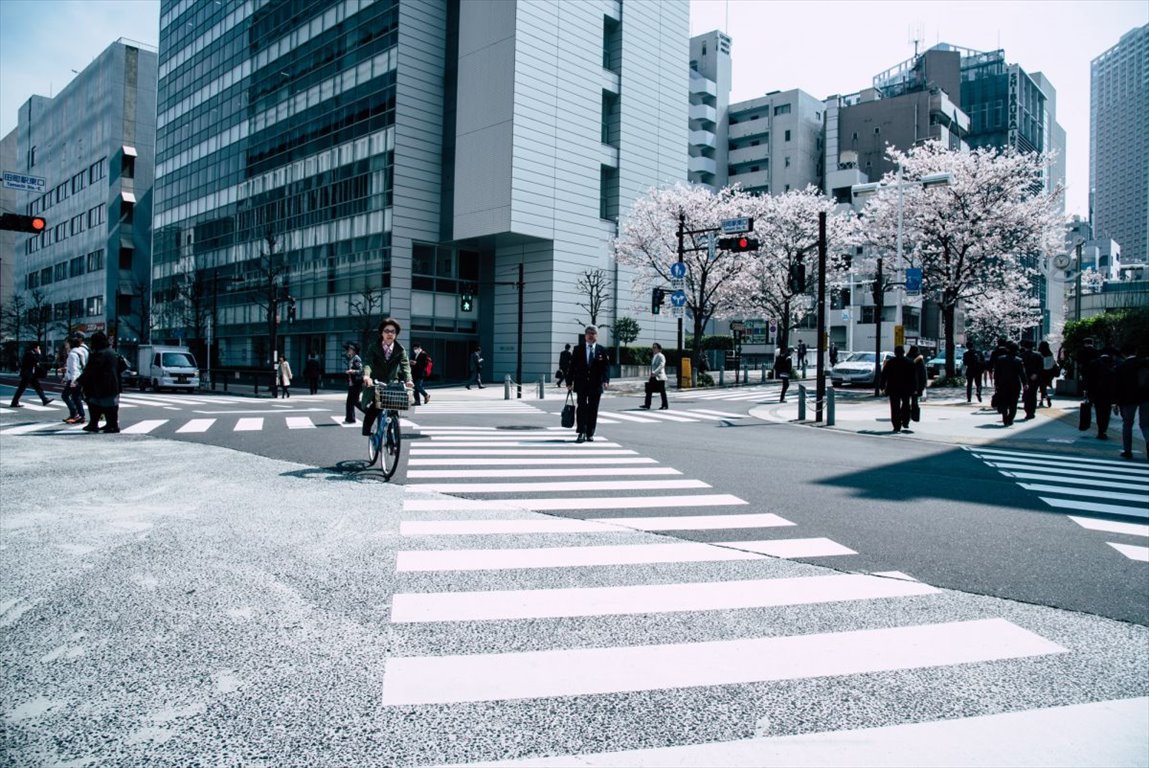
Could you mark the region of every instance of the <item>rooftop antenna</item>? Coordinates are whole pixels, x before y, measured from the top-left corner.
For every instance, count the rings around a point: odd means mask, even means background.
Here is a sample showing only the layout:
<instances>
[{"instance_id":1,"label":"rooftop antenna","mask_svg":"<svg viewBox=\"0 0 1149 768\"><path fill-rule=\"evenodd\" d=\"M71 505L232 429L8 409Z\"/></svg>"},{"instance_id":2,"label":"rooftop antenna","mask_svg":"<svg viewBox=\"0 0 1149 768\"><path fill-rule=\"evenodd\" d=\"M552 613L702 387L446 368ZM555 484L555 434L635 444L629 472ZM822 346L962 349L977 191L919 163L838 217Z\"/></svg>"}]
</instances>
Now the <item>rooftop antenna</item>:
<instances>
[{"instance_id":1,"label":"rooftop antenna","mask_svg":"<svg viewBox=\"0 0 1149 768\"><path fill-rule=\"evenodd\" d=\"M724 31L729 35L729 0L725 0L725 14Z\"/></svg>"},{"instance_id":2,"label":"rooftop antenna","mask_svg":"<svg viewBox=\"0 0 1149 768\"><path fill-rule=\"evenodd\" d=\"M923 41L924 31L923 26L920 22L916 25L911 25L908 29L908 42L912 43L914 47L914 55L916 58L919 54L919 44Z\"/></svg>"}]
</instances>

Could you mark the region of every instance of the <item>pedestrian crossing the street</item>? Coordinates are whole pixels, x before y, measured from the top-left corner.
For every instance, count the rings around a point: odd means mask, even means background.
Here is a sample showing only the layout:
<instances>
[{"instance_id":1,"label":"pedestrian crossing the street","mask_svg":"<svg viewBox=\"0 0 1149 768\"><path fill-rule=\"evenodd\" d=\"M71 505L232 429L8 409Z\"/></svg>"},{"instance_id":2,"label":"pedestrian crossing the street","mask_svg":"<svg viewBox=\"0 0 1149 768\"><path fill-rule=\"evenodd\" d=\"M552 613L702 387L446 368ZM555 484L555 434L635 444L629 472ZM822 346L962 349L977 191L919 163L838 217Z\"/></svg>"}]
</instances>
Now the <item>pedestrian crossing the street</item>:
<instances>
[{"instance_id":1,"label":"pedestrian crossing the street","mask_svg":"<svg viewBox=\"0 0 1149 768\"><path fill-rule=\"evenodd\" d=\"M1128 462L1075 456L1057 453L1028 452L981 447L965 447L967 451L1015 482L1020 488L1037 493L1039 498L1050 507L1068 512L1069 519L1084 528L1120 540L1107 542L1115 551L1132 560L1149 562L1149 548L1144 541L1149 535L1149 524L1137 522L1124 522L1091 518L1089 514L1137 518L1149 521L1149 468Z\"/></svg>"},{"instance_id":2,"label":"pedestrian crossing the street","mask_svg":"<svg viewBox=\"0 0 1149 768\"><path fill-rule=\"evenodd\" d=\"M521 705L572 721L601 709L578 702L604 696L602 710L619 713L686 698L683 713L701 697L761 696L762 686L802 684L829 677L919 673L947 677L951 668L995 668L1066 654L1067 648L1002 616L967 614L956 620L932 620L931 605L947 599L945 592L899 573L867 574L846 571L852 549L827 539L803 535L796 524L599 436L594 443L574 445L567 431L551 428L525 435L484 428L423 427L428 439L411 444L395 571L399 581L388 612L398 646L405 650L385 660L381 702L417 716L420 707L459 707L458 718L480 711L485 721L499 721ZM781 572L781 563L792 558L823 558L843 571ZM903 620L855 624L841 617L879 614L890 609ZM681 536L691 531L730 534L715 542L691 541ZM804 634L790 634L782 626L817 626ZM662 765L651 753L629 764ZM571 766L590 754L556 762Z\"/></svg>"}]
</instances>

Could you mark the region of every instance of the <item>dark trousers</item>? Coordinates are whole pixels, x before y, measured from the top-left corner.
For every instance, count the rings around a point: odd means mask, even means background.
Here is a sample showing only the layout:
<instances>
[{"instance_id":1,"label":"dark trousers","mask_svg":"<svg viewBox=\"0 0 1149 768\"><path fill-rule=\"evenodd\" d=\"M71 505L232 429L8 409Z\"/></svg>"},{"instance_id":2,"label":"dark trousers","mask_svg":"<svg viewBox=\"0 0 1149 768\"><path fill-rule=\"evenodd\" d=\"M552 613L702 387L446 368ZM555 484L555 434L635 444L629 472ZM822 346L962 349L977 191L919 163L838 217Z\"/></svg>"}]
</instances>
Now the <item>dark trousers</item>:
<instances>
[{"instance_id":1,"label":"dark trousers","mask_svg":"<svg viewBox=\"0 0 1149 768\"><path fill-rule=\"evenodd\" d=\"M289 385L285 384L280 384L279 387L280 393L280 397L285 398L290 398Z\"/></svg>"},{"instance_id":2,"label":"dark trousers","mask_svg":"<svg viewBox=\"0 0 1149 768\"><path fill-rule=\"evenodd\" d=\"M661 407L668 410L668 401L666 393L666 384L665 380L651 379L647 381L644 406L648 409L651 404L653 394L657 392L661 398Z\"/></svg>"},{"instance_id":3,"label":"dark trousers","mask_svg":"<svg viewBox=\"0 0 1149 768\"><path fill-rule=\"evenodd\" d=\"M83 430L90 432L102 431L107 432L119 432L118 417L119 406L115 406L109 407L96 405L95 403L89 402L90 419ZM98 427L101 416L106 419L106 424L102 430Z\"/></svg>"},{"instance_id":4,"label":"dark trousers","mask_svg":"<svg viewBox=\"0 0 1149 768\"><path fill-rule=\"evenodd\" d=\"M1095 409L1098 435L1102 435L1106 434L1110 420L1110 416L1113 404L1111 401L1092 400Z\"/></svg>"},{"instance_id":5,"label":"dark trousers","mask_svg":"<svg viewBox=\"0 0 1149 768\"><path fill-rule=\"evenodd\" d=\"M577 432L589 436L593 436L596 428L599 404L601 397L601 389L592 386L591 391L580 391L576 393L576 422Z\"/></svg>"},{"instance_id":6,"label":"dark trousers","mask_svg":"<svg viewBox=\"0 0 1149 768\"><path fill-rule=\"evenodd\" d=\"M81 396L79 387L69 383L64 386L62 393L62 399L69 409L70 417L84 419L85 415L83 400Z\"/></svg>"},{"instance_id":7,"label":"dark trousers","mask_svg":"<svg viewBox=\"0 0 1149 768\"><path fill-rule=\"evenodd\" d=\"M976 374L971 374L967 369L966 376L966 387L967 401L971 401L974 388L976 385L976 394L979 402L981 401L982 387L981 377L980 373Z\"/></svg>"},{"instance_id":8,"label":"dark trousers","mask_svg":"<svg viewBox=\"0 0 1149 768\"><path fill-rule=\"evenodd\" d=\"M310 378L306 381L308 381L309 391L311 395L317 394L319 379L317 378Z\"/></svg>"},{"instance_id":9,"label":"dark trousers","mask_svg":"<svg viewBox=\"0 0 1149 768\"><path fill-rule=\"evenodd\" d=\"M782 374L780 377L782 383L782 387L780 397L780 402L784 401L789 387L790 381L790 374Z\"/></svg>"},{"instance_id":10,"label":"dark trousers","mask_svg":"<svg viewBox=\"0 0 1149 768\"><path fill-rule=\"evenodd\" d=\"M1018 408L1018 401L1020 393L1017 389L1007 388L999 388L995 391L998 402L997 409L1002 416L1003 422L1007 427L1014 422Z\"/></svg>"},{"instance_id":11,"label":"dark trousers","mask_svg":"<svg viewBox=\"0 0 1149 768\"><path fill-rule=\"evenodd\" d=\"M894 429L899 430L908 426L910 418L911 402L911 395L889 394L888 399L890 404L891 422Z\"/></svg>"},{"instance_id":12,"label":"dark trousers","mask_svg":"<svg viewBox=\"0 0 1149 768\"><path fill-rule=\"evenodd\" d=\"M414 392L414 397L413 401L416 405L420 404L420 398L427 401L428 394L423 385L424 378L413 378Z\"/></svg>"},{"instance_id":13,"label":"dark trousers","mask_svg":"<svg viewBox=\"0 0 1149 768\"><path fill-rule=\"evenodd\" d=\"M355 411L359 406L359 402L362 389L362 383L349 385L346 403L346 408L345 421L352 423L356 421Z\"/></svg>"},{"instance_id":14,"label":"dark trousers","mask_svg":"<svg viewBox=\"0 0 1149 768\"><path fill-rule=\"evenodd\" d=\"M11 402L13 406L18 405L20 400L26 389L30 388L38 394L42 401L46 403L48 399L45 395L42 388L38 377L34 375L29 376L22 376L16 391Z\"/></svg>"},{"instance_id":15,"label":"dark trousers","mask_svg":"<svg viewBox=\"0 0 1149 768\"><path fill-rule=\"evenodd\" d=\"M1034 418L1037 406L1037 400L1040 383L1037 381L1031 380L1024 390L1022 395L1022 399L1024 411L1027 418Z\"/></svg>"}]
</instances>

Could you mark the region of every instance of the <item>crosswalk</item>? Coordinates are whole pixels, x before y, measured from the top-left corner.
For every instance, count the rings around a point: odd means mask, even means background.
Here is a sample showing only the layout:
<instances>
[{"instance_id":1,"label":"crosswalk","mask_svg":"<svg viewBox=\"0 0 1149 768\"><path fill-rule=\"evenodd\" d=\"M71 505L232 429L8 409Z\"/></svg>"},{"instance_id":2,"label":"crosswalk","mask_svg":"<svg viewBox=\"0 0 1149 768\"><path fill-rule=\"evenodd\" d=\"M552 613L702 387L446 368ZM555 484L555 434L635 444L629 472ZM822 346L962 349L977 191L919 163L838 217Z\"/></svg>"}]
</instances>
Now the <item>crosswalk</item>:
<instances>
[{"instance_id":1,"label":"crosswalk","mask_svg":"<svg viewBox=\"0 0 1149 768\"><path fill-rule=\"evenodd\" d=\"M1096 518L1097 515L1131 517L1149 521L1149 467L1128 462L1048 453L966 446L965 449L1025 490L1037 493L1042 502L1055 509L1068 512L1067 518L1083 528L1122 540L1105 542L1113 549L1131 560L1149 562L1149 547L1140 542L1149 537L1149 524Z\"/></svg>"},{"instance_id":2,"label":"crosswalk","mask_svg":"<svg viewBox=\"0 0 1149 768\"><path fill-rule=\"evenodd\" d=\"M703 388L677 391L674 396L674 401L715 401L746 402L773 401L777 399L780 388L780 383L774 383L735 387L711 388ZM792 387L793 393L796 397L796 387Z\"/></svg>"},{"instance_id":3,"label":"crosswalk","mask_svg":"<svg viewBox=\"0 0 1149 768\"><path fill-rule=\"evenodd\" d=\"M763 686L801 684L837 677L920 674L932 696L945 696L949 670L989 665L996 675L1069 652L1065 646L1003 616L964 612L957 620L938 619L937 607L949 599L945 592L900 573L851 573L852 548L831 540L804 534L795 523L602 437L594 443L574 446L567 431L552 428L517 434L479 427L423 428L429 439L411 443L394 573L398 581L387 618L397 650L385 662L381 693L382 706L413 713L430 706L437 717L482 716L487 723L512 719L522 704L569 724L600 710L621 713L696 695L728 701L762 696ZM626 759L630 765L679 764L662 752L639 750ZM558 765L611 764L612 753L597 762L592 754L553 759ZM731 540L706 542L684 539L691 532L726 534ZM835 565L834 571L786 562L795 559ZM725 764L716 752L688 764ZM667 724L676 744L691 737ZM961 700L969 693L959 685L949 695ZM814 627L804 635L787 633L794 626ZM695 743L714 739L710 734L693 736Z\"/></svg>"}]
</instances>

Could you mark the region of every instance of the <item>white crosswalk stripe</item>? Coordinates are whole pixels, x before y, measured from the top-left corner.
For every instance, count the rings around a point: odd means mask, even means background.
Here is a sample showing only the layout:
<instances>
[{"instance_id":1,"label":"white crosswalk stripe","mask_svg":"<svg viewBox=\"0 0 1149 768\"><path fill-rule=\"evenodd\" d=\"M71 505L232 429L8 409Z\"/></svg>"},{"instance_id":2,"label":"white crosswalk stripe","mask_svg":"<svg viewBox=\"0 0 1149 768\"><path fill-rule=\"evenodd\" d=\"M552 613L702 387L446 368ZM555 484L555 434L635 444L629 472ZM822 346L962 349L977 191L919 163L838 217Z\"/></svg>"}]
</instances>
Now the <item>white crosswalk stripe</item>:
<instances>
[{"instance_id":1,"label":"white crosswalk stripe","mask_svg":"<svg viewBox=\"0 0 1149 768\"><path fill-rule=\"evenodd\" d=\"M1141 536L1149 534L1149 525L1094 520L1080 515L1087 513L1149 519L1149 468L1132 465L1127 462L1066 455L967 446L965 449L1023 489L1037 493L1040 500L1052 508L1080 514L1067 516L1082 528L1114 534ZM1116 551L1133 560L1149 562L1149 553L1143 545L1118 542L1106 542Z\"/></svg>"},{"instance_id":2,"label":"white crosswalk stripe","mask_svg":"<svg viewBox=\"0 0 1149 768\"><path fill-rule=\"evenodd\" d=\"M178 433L202 433L208 431L217 419L204 418L202 419L192 419L175 431Z\"/></svg>"},{"instance_id":3,"label":"white crosswalk stripe","mask_svg":"<svg viewBox=\"0 0 1149 768\"><path fill-rule=\"evenodd\" d=\"M134 424L121 428L121 433L126 434L146 434L167 423L168 419L155 419L153 420L143 420Z\"/></svg>"}]
</instances>

